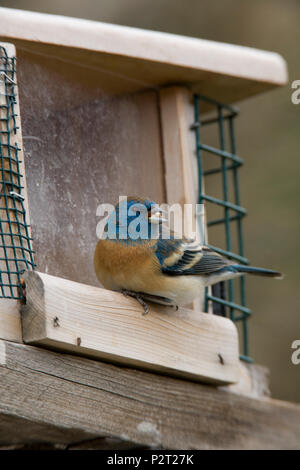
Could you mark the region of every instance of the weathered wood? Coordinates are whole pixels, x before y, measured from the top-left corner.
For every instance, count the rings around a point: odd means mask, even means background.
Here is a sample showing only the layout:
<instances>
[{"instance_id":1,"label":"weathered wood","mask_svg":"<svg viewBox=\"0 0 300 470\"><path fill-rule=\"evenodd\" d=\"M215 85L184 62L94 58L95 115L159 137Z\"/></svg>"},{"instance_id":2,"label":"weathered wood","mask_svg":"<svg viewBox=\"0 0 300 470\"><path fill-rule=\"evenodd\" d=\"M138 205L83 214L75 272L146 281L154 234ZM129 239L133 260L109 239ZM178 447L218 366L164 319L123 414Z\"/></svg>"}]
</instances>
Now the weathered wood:
<instances>
[{"instance_id":1,"label":"weathered wood","mask_svg":"<svg viewBox=\"0 0 300 470\"><path fill-rule=\"evenodd\" d=\"M48 15L20 10L0 8L0 38L13 40L18 47L32 51L38 54L58 59L58 68L64 60L74 74L84 74L86 81L96 80L105 91L115 93L131 92L167 84L189 84L196 90L215 98L229 102L237 101L279 85L285 84L287 79L286 66L282 58L277 54L239 46L157 32L148 31L86 20L53 15ZM89 69L92 73L85 73ZM74 100L78 99L75 94Z\"/></svg>"},{"instance_id":2,"label":"weathered wood","mask_svg":"<svg viewBox=\"0 0 300 470\"><path fill-rule=\"evenodd\" d=\"M22 336L21 319L19 303L16 299L8 299L0 298L0 339L5 339L11 341L22 342Z\"/></svg>"},{"instance_id":3,"label":"weathered wood","mask_svg":"<svg viewBox=\"0 0 300 470\"><path fill-rule=\"evenodd\" d=\"M135 299L125 297L119 293L77 283L45 274L27 271L23 276L26 282L26 304L22 306L22 320L23 338L26 343L50 347L63 351L68 351L177 376L218 384L232 383L238 381L238 339L235 325L228 319L186 309L175 310L171 307L163 307L153 304L148 315L142 315L143 309Z\"/></svg>"},{"instance_id":4,"label":"weathered wood","mask_svg":"<svg viewBox=\"0 0 300 470\"><path fill-rule=\"evenodd\" d=\"M198 202L198 166L196 156L196 149L195 136L191 126L194 122L194 110L192 93L186 87L174 86L161 89L160 94L161 126L162 130L163 151L166 171L165 176L167 200L168 204L180 203L182 207L186 204L190 204L193 211L193 218L189 217L188 212L184 220L185 224L184 236L193 236L201 243L207 242L207 229L204 233L200 233L206 225L206 218L204 208L201 217L201 221L196 219L195 207ZM203 311L204 305L205 289L193 303L193 309Z\"/></svg>"},{"instance_id":5,"label":"weathered wood","mask_svg":"<svg viewBox=\"0 0 300 470\"><path fill-rule=\"evenodd\" d=\"M237 383L221 387L220 389L234 393L255 398L267 397L271 396L269 385L269 370L267 367L256 364L251 364L240 361L239 368L239 379Z\"/></svg>"},{"instance_id":6,"label":"weathered wood","mask_svg":"<svg viewBox=\"0 0 300 470\"><path fill-rule=\"evenodd\" d=\"M72 444L68 446L68 450L118 450L141 449L147 448L147 446L139 445L133 442L128 441L115 438L104 437L102 438L96 439L79 442L73 445Z\"/></svg>"},{"instance_id":7,"label":"weathered wood","mask_svg":"<svg viewBox=\"0 0 300 470\"><path fill-rule=\"evenodd\" d=\"M41 442L58 438L50 433L46 436L47 429L61 433L60 443L74 443L79 432L95 437L108 436L157 448L184 449L300 449L300 406L269 399L255 399L225 392L210 386L116 366L70 355L54 353L40 348L3 341L0 371L0 445L9 444L8 439L15 442ZM38 434L31 434L31 428L38 430Z\"/></svg>"},{"instance_id":8,"label":"weathered wood","mask_svg":"<svg viewBox=\"0 0 300 470\"><path fill-rule=\"evenodd\" d=\"M132 442L128 442L120 439L108 438L101 437L103 438L90 439L76 442L70 444L65 442L41 441L37 440L33 442L28 442L26 443L20 442L13 444L0 445L0 451L5 450L49 450L53 451L58 450L118 450L149 449L145 446L138 445Z\"/></svg>"},{"instance_id":9,"label":"weathered wood","mask_svg":"<svg viewBox=\"0 0 300 470\"><path fill-rule=\"evenodd\" d=\"M35 258L38 270L86 284L99 286L93 267L93 256L97 240L96 229L100 220L98 211L102 203L116 204L120 195L131 195L148 197L159 203L165 202L163 166L157 93L151 89L129 95L109 97L104 96L96 81L92 86L87 79L91 74L83 67L69 73L69 66L43 56L37 56L18 50L17 58L24 142L27 158L26 163L31 220L34 228L34 240ZM59 70L54 69L60 63Z\"/></svg>"},{"instance_id":10,"label":"weathered wood","mask_svg":"<svg viewBox=\"0 0 300 470\"><path fill-rule=\"evenodd\" d=\"M23 417L21 409L12 411L6 408L7 401L5 399L5 404L3 407L3 402L0 397L0 448L14 445L30 443L45 443L66 444L70 442L75 443L77 442L88 441L93 438L95 434L82 431L81 429L70 429L52 422L51 424L45 421L40 423L38 419L33 419L28 415L27 419ZM41 406L41 403L36 402L37 405ZM1 376L0 381L3 380ZM11 379L9 376L9 383Z\"/></svg>"},{"instance_id":11,"label":"weathered wood","mask_svg":"<svg viewBox=\"0 0 300 470\"><path fill-rule=\"evenodd\" d=\"M188 236L193 236L203 243L203 234L200 233L200 227L196 217L195 208L198 201L198 172L195 148L195 142L194 133L191 129L191 124L194 122L192 96L191 92L185 87L173 86L161 89L160 94L161 126L162 132L163 151L165 166L165 178L167 201L170 205L179 203L183 211L185 203L189 205L194 212L190 218L188 210L182 213L187 215L183 218L184 226L180 228L184 230L183 235ZM192 306L194 310L203 311L204 307L204 303L205 289L194 302Z\"/></svg>"},{"instance_id":12,"label":"weathered wood","mask_svg":"<svg viewBox=\"0 0 300 470\"><path fill-rule=\"evenodd\" d=\"M195 204L197 200L197 164L195 152L195 144L194 133L189 129L194 120L191 102L192 98L191 94L187 88L177 86L163 88L160 92L161 123L163 142L163 150L166 173L165 177L166 183L167 202L170 204L178 203L182 205L186 203ZM192 138L188 138L190 133ZM191 231L193 227L189 227Z\"/></svg>"}]
</instances>

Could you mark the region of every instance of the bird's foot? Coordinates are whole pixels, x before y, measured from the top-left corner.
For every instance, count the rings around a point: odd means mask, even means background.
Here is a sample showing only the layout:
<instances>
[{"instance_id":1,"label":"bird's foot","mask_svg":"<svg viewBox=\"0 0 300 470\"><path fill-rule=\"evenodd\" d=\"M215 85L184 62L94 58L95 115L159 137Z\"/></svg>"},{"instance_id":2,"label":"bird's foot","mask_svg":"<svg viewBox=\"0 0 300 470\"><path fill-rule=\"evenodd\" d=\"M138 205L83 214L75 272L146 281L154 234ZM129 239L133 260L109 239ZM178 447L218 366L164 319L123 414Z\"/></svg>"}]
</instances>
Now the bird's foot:
<instances>
[{"instance_id":1,"label":"bird's foot","mask_svg":"<svg viewBox=\"0 0 300 470\"><path fill-rule=\"evenodd\" d=\"M143 308L144 310L143 315L145 315L149 313L149 308L148 304L144 301L140 294L136 292L127 290L122 290L121 293L125 296L129 296L135 298Z\"/></svg>"}]
</instances>

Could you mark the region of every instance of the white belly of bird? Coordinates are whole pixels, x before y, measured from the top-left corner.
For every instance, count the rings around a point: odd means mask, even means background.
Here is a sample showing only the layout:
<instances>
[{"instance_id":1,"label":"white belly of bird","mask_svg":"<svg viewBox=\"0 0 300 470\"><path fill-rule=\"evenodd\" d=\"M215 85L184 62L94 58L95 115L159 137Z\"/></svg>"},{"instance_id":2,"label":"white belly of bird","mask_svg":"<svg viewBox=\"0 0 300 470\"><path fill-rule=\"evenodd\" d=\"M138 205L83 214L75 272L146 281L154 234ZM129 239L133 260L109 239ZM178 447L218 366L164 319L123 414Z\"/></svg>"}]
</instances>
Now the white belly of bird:
<instances>
[{"instance_id":1,"label":"white belly of bird","mask_svg":"<svg viewBox=\"0 0 300 470\"><path fill-rule=\"evenodd\" d=\"M204 278L197 276L190 276L179 276L169 277L168 282L168 286L164 285L164 289L153 292L149 292L150 294L165 297L173 301L174 305L183 306L190 303L196 299L203 295L205 284Z\"/></svg>"}]
</instances>

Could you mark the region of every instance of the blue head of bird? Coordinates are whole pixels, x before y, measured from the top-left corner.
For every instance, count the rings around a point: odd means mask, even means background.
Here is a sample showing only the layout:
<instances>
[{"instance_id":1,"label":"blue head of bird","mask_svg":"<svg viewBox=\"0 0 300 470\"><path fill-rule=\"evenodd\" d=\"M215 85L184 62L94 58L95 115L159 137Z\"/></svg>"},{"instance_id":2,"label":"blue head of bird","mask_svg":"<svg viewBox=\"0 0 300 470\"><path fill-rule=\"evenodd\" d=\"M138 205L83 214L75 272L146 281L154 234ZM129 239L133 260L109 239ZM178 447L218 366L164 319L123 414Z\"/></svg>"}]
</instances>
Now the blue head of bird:
<instances>
[{"instance_id":1,"label":"blue head of bird","mask_svg":"<svg viewBox=\"0 0 300 470\"><path fill-rule=\"evenodd\" d=\"M114 238L118 240L123 240L128 243L133 242L142 242L146 240L154 239L159 237L161 230L161 224L167 220L163 216L163 212L158 204L148 198L128 197L117 204L114 211L109 217L106 229L109 238Z\"/></svg>"}]
</instances>

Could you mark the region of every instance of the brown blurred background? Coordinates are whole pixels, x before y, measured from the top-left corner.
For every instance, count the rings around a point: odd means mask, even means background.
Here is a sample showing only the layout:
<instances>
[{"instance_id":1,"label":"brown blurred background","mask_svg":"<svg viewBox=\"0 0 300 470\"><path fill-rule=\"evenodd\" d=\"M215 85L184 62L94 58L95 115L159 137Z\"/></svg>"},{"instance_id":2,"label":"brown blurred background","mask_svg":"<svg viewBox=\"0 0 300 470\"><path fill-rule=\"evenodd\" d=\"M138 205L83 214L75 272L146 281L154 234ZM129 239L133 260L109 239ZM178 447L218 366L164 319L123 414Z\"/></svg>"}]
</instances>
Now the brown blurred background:
<instances>
[{"instance_id":1,"label":"brown blurred background","mask_svg":"<svg viewBox=\"0 0 300 470\"><path fill-rule=\"evenodd\" d=\"M247 281L248 306L254 311L250 322L250 353L256 362L268 366L271 370L271 388L273 397L300 402L300 365L291 364L291 341L300 338L300 299L299 276L300 254L297 241L297 234L300 229L299 207L300 203L300 138L300 105L291 104L291 82L300 78L299 48L300 44L300 1L294 0L189 0L72 0L0 0L0 6L78 17L208 39L274 51L281 53L287 62L289 71L289 84L285 87L251 99L239 105L240 115L236 124L238 153L247 163L241 171L242 202L249 212L244 224L246 253L252 264L279 269L287 275L283 281L253 278Z\"/></svg>"}]
</instances>

